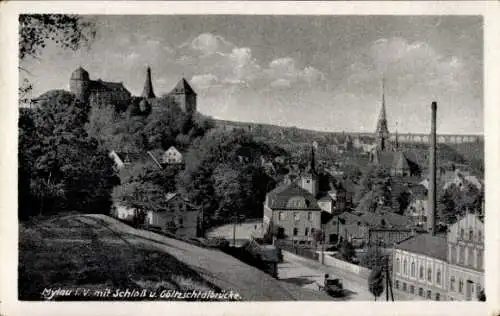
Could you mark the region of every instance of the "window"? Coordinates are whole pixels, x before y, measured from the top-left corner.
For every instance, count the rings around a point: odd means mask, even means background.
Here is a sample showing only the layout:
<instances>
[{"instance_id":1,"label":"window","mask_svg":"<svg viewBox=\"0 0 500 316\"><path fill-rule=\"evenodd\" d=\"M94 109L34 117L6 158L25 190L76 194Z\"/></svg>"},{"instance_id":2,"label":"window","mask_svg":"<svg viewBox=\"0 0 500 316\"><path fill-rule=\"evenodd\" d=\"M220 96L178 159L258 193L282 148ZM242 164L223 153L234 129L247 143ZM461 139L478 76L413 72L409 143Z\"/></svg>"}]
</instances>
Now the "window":
<instances>
[{"instance_id":1,"label":"window","mask_svg":"<svg viewBox=\"0 0 500 316\"><path fill-rule=\"evenodd\" d=\"M459 262L457 263L461 264L464 264L465 262L465 249L464 247L459 245L458 247L459 251Z\"/></svg>"},{"instance_id":2,"label":"window","mask_svg":"<svg viewBox=\"0 0 500 316\"><path fill-rule=\"evenodd\" d=\"M427 279L428 281L432 281L432 269L430 268L428 268L427 273Z\"/></svg>"},{"instance_id":3,"label":"window","mask_svg":"<svg viewBox=\"0 0 500 316\"><path fill-rule=\"evenodd\" d=\"M411 276L414 277L415 277L415 264L413 261L411 264Z\"/></svg>"},{"instance_id":4,"label":"window","mask_svg":"<svg viewBox=\"0 0 500 316\"><path fill-rule=\"evenodd\" d=\"M407 261L408 260L404 259L403 264L403 272L406 276L407 274Z\"/></svg>"},{"instance_id":5,"label":"window","mask_svg":"<svg viewBox=\"0 0 500 316\"><path fill-rule=\"evenodd\" d=\"M279 219L280 221L285 220L285 213L283 212L279 212Z\"/></svg>"},{"instance_id":6,"label":"window","mask_svg":"<svg viewBox=\"0 0 500 316\"><path fill-rule=\"evenodd\" d=\"M436 274L436 282L439 286L441 283L441 272L438 270Z\"/></svg>"},{"instance_id":7,"label":"window","mask_svg":"<svg viewBox=\"0 0 500 316\"><path fill-rule=\"evenodd\" d=\"M178 225L181 227L183 227L183 218L182 217L178 217Z\"/></svg>"},{"instance_id":8,"label":"window","mask_svg":"<svg viewBox=\"0 0 500 316\"><path fill-rule=\"evenodd\" d=\"M450 259L451 263L455 263L457 260L457 250L455 245L451 245L453 246L450 246Z\"/></svg>"},{"instance_id":9,"label":"window","mask_svg":"<svg viewBox=\"0 0 500 316\"><path fill-rule=\"evenodd\" d=\"M402 286L403 291L405 291L406 293L407 289L407 285L404 281L403 284L403 288Z\"/></svg>"},{"instance_id":10,"label":"window","mask_svg":"<svg viewBox=\"0 0 500 316\"><path fill-rule=\"evenodd\" d=\"M315 230L315 228L311 228L311 234L314 234Z\"/></svg>"},{"instance_id":11,"label":"window","mask_svg":"<svg viewBox=\"0 0 500 316\"><path fill-rule=\"evenodd\" d=\"M415 287L413 286L415 285L411 285L410 288L410 293L413 294L414 294Z\"/></svg>"},{"instance_id":12,"label":"window","mask_svg":"<svg viewBox=\"0 0 500 316\"><path fill-rule=\"evenodd\" d=\"M440 301L440 293L436 293L435 295L435 299L436 301Z\"/></svg>"},{"instance_id":13,"label":"window","mask_svg":"<svg viewBox=\"0 0 500 316\"><path fill-rule=\"evenodd\" d=\"M419 277L420 279L424 279L424 267L422 266L420 266Z\"/></svg>"},{"instance_id":14,"label":"window","mask_svg":"<svg viewBox=\"0 0 500 316\"><path fill-rule=\"evenodd\" d=\"M450 289L451 291L455 291L455 285L456 281L454 276L453 275L450 279Z\"/></svg>"},{"instance_id":15,"label":"window","mask_svg":"<svg viewBox=\"0 0 500 316\"><path fill-rule=\"evenodd\" d=\"M309 236L309 228L306 227L305 230L305 236Z\"/></svg>"},{"instance_id":16,"label":"window","mask_svg":"<svg viewBox=\"0 0 500 316\"><path fill-rule=\"evenodd\" d=\"M420 287L418 291L418 295L422 297L423 297L424 293L423 295L423 288Z\"/></svg>"},{"instance_id":17,"label":"window","mask_svg":"<svg viewBox=\"0 0 500 316\"><path fill-rule=\"evenodd\" d=\"M462 239L464 239L464 235L465 233L463 228L461 228L460 233L460 239L464 240Z\"/></svg>"},{"instance_id":18,"label":"window","mask_svg":"<svg viewBox=\"0 0 500 316\"><path fill-rule=\"evenodd\" d=\"M297 236L298 234L298 228L294 228L293 231L293 236Z\"/></svg>"},{"instance_id":19,"label":"window","mask_svg":"<svg viewBox=\"0 0 500 316\"><path fill-rule=\"evenodd\" d=\"M400 273L400 260L398 257L396 260L396 272L399 273Z\"/></svg>"},{"instance_id":20,"label":"window","mask_svg":"<svg viewBox=\"0 0 500 316\"><path fill-rule=\"evenodd\" d=\"M294 212L294 219L295 221L299 221L300 219L300 214L298 212Z\"/></svg>"},{"instance_id":21,"label":"window","mask_svg":"<svg viewBox=\"0 0 500 316\"><path fill-rule=\"evenodd\" d=\"M310 222L312 219L312 212L308 212L307 218Z\"/></svg>"},{"instance_id":22,"label":"window","mask_svg":"<svg viewBox=\"0 0 500 316\"><path fill-rule=\"evenodd\" d=\"M427 293L427 299L431 299L432 295L432 294L431 290L428 290Z\"/></svg>"},{"instance_id":23,"label":"window","mask_svg":"<svg viewBox=\"0 0 500 316\"><path fill-rule=\"evenodd\" d=\"M459 289L458 287L459 293L463 293L463 282L461 279L459 282Z\"/></svg>"},{"instance_id":24,"label":"window","mask_svg":"<svg viewBox=\"0 0 500 316\"><path fill-rule=\"evenodd\" d=\"M308 179L307 181L306 179L306 183L310 184L308 183L312 182Z\"/></svg>"},{"instance_id":25,"label":"window","mask_svg":"<svg viewBox=\"0 0 500 316\"><path fill-rule=\"evenodd\" d=\"M474 264L474 256L473 249L472 247L468 247L467 252L468 252L467 255L467 265L469 266L473 266Z\"/></svg>"},{"instance_id":26,"label":"window","mask_svg":"<svg viewBox=\"0 0 500 316\"><path fill-rule=\"evenodd\" d=\"M482 237L482 232L480 231L479 230L477 234L478 238L478 242L480 243L483 242Z\"/></svg>"},{"instance_id":27,"label":"window","mask_svg":"<svg viewBox=\"0 0 500 316\"><path fill-rule=\"evenodd\" d=\"M473 241L473 230L471 229L469 229L469 241Z\"/></svg>"},{"instance_id":28,"label":"window","mask_svg":"<svg viewBox=\"0 0 500 316\"><path fill-rule=\"evenodd\" d=\"M480 249L475 250L477 251L477 262L476 264L478 269L483 269L483 251Z\"/></svg>"},{"instance_id":29,"label":"window","mask_svg":"<svg viewBox=\"0 0 500 316\"><path fill-rule=\"evenodd\" d=\"M395 288L398 289L399 289L399 280L396 280L395 283Z\"/></svg>"}]
</instances>

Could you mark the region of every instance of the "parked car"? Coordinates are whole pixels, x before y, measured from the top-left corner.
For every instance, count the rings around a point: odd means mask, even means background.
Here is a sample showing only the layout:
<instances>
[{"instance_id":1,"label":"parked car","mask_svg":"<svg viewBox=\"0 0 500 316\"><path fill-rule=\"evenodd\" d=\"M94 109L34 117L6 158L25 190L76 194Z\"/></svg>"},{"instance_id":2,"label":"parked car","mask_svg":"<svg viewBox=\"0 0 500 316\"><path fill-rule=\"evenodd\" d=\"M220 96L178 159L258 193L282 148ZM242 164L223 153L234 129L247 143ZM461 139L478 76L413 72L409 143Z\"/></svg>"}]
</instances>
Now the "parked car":
<instances>
[{"instance_id":1,"label":"parked car","mask_svg":"<svg viewBox=\"0 0 500 316\"><path fill-rule=\"evenodd\" d=\"M336 297L342 296L344 295L344 291L342 281L339 279L325 279L325 284L322 289L324 291L331 296Z\"/></svg>"}]
</instances>

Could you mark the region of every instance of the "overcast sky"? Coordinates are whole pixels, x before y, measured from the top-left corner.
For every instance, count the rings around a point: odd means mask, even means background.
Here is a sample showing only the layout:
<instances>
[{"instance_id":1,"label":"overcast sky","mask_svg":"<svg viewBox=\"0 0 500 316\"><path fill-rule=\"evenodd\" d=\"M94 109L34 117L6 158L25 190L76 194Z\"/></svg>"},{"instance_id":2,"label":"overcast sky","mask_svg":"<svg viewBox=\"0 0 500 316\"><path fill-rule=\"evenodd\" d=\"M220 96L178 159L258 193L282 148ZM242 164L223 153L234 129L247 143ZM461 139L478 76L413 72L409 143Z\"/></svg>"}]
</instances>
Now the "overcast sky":
<instances>
[{"instance_id":1,"label":"overcast sky","mask_svg":"<svg viewBox=\"0 0 500 316\"><path fill-rule=\"evenodd\" d=\"M141 94L147 65L151 66L155 93L159 95L169 92L181 77L186 77L198 94L198 111L222 119L268 123L321 130L374 132L381 103L381 77L386 77L386 100L388 123L390 131L426 133L430 130L430 104L435 99L438 103L438 133L483 133L483 92L482 73L483 40L482 21L480 17L328 16L96 16L88 18L97 21L97 37L90 48L74 52L66 52L48 46L39 60L28 60L22 65L30 71L35 95L51 89L67 89L71 72L79 66L85 67L93 80L120 81L135 95Z\"/></svg>"}]
</instances>

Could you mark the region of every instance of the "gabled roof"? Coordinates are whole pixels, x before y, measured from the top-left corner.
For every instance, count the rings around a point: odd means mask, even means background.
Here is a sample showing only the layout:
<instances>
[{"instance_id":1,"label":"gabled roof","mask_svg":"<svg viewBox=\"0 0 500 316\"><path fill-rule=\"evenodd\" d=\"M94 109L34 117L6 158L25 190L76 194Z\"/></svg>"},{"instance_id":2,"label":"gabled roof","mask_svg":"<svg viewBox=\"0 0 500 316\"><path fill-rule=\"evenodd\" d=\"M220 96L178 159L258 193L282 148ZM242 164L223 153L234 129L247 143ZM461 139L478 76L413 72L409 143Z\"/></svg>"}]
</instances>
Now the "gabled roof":
<instances>
[{"instance_id":1,"label":"gabled roof","mask_svg":"<svg viewBox=\"0 0 500 316\"><path fill-rule=\"evenodd\" d=\"M110 91L123 91L129 94L131 93L124 87L123 82L111 82L103 81L100 79L97 80L92 80L90 86L91 90L96 90L105 91L103 90Z\"/></svg>"},{"instance_id":2,"label":"gabled roof","mask_svg":"<svg viewBox=\"0 0 500 316\"><path fill-rule=\"evenodd\" d=\"M447 247L447 241L445 237L441 235L436 235L434 236L428 233L424 233L412 237L401 242L395 246L395 248L426 256L444 261L448 260L447 259L448 248Z\"/></svg>"},{"instance_id":3,"label":"gabled roof","mask_svg":"<svg viewBox=\"0 0 500 316\"><path fill-rule=\"evenodd\" d=\"M182 78L171 91L169 94L189 94L196 95L195 91L194 91L185 78Z\"/></svg>"},{"instance_id":4,"label":"gabled roof","mask_svg":"<svg viewBox=\"0 0 500 316\"><path fill-rule=\"evenodd\" d=\"M313 210L320 211L321 209L317 203L316 199L311 193L294 183L280 185L276 188L268 193L267 197L269 201L269 207L272 209L281 209L285 210L287 209L291 210L295 209L302 210ZM289 205L289 201L295 197L299 197L304 199L306 204L304 207L294 207Z\"/></svg>"}]
</instances>

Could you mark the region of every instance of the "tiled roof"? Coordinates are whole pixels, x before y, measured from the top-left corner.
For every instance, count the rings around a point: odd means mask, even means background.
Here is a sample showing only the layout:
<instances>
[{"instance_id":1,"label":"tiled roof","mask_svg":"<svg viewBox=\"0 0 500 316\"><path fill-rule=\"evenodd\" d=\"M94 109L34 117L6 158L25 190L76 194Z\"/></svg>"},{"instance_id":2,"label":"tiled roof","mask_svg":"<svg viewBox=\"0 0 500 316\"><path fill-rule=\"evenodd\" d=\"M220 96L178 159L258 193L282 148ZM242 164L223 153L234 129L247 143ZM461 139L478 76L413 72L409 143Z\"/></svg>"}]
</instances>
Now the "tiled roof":
<instances>
[{"instance_id":1,"label":"tiled roof","mask_svg":"<svg viewBox=\"0 0 500 316\"><path fill-rule=\"evenodd\" d=\"M195 91L194 91L185 78L182 78L173 89L169 94L192 94L196 95Z\"/></svg>"},{"instance_id":2,"label":"tiled roof","mask_svg":"<svg viewBox=\"0 0 500 316\"><path fill-rule=\"evenodd\" d=\"M427 233L423 233L412 237L399 243L395 248L407 251L414 253L423 255L445 261L447 260L447 242L446 238L441 235L436 235L434 236Z\"/></svg>"},{"instance_id":3,"label":"tiled roof","mask_svg":"<svg viewBox=\"0 0 500 316\"><path fill-rule=\"evenodd\" d=\"M321 210L315 198L311 193L294 183L281 185L269 192L267 196L269 200L271 209L290 209L313 210ZM304 199L306 203L305 207L295 208L289 205L289 200L295 197L300 197Z\"/></svg>"},{"instance_id":4,"label":"tiled roof","mask_svg":"<svg viewBox=\"0 0 500 316\"><path fill-rule=\"evenodd\" d=\"M103 81L99 79L100 80L91 81L91 90L98 90L119 91L125 91L129 93L130 93L124 86L122 82L109 82Z\"/></svg>"}]
</instances>

